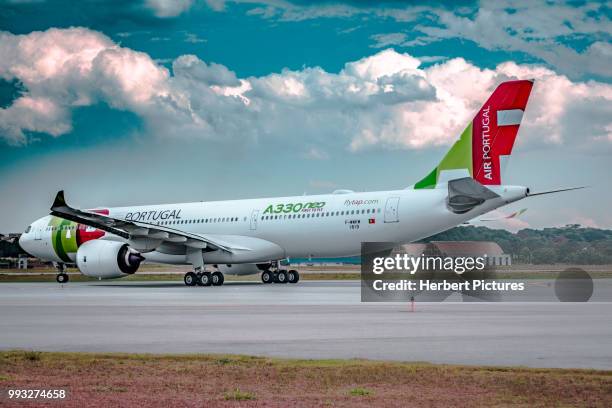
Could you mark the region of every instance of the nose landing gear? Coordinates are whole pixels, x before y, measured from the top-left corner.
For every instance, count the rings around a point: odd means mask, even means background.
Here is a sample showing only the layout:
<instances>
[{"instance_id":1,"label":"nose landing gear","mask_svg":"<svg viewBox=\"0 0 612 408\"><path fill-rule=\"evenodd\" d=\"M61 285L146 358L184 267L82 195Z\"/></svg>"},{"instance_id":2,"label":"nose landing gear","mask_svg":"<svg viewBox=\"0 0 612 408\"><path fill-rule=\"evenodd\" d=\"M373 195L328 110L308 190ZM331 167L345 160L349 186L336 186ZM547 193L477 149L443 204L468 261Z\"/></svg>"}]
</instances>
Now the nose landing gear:
<instances>
[{"instance_id":1,"label":"nose landing gear","mask_svg":"<svg viewBox=\"0 0 612 408\"><path fill-rule=\"evenodd\" d=\"M61 263L54 263L54 265L59 273L56 276L56 281L61 284L67 283L69 281L69 277L67 273L66 272L66 268L65 264Z\"/></svg>"},{"instance_id":2,"label":"nose landing gear","mask_svg":"<svg viewBox=\"0 0 612 408\"><path fill-rule=\"evenodd\" d=\"M59 273L56 277L56 281L61 284L67 283L69 280L69 276L65 273Z\"/></svg>"}]
</instances>

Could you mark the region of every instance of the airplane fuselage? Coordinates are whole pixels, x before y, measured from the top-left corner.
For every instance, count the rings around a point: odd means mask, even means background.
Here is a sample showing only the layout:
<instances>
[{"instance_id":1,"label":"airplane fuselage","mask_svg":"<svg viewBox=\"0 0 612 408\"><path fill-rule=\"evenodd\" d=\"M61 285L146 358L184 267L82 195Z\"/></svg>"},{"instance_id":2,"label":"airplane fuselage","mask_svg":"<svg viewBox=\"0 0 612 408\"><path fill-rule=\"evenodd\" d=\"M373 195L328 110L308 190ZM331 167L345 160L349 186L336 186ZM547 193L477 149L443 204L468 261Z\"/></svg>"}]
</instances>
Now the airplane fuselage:
<instances>
[{"instance_id":1,"label":"airplane fuselage","mask_svg":"<svg viewBox=\"0 0 612 408\"><path fill-rule=\"evenodd\" d=\"M501 197L490 200L465 214L456 214L449 210L446 203L448 193L445 188L400 190L254 199L108 208L95 210L116 218L163 226L180 231L207 235L220 240L238 237L253 237L276 245L262 256L256 250L251 258L238 258L235 263L261 262L286 258L311 257L346 257L360 254L361 242L412 242L451 228L480 215L525 197L527 188L518 186L489 186ZM80 244L92 239L126 241L121 237L52 216L46 216L33 223L20 242L26 251L47 260L68 263L74 262L76 252ZM184 251L170 245L164 245L146 254L148 261L176 264L188 263ZM211 253L204 257L206 263L234 263ZM267 255L277 259L264 259Z\"/></svg>"}]
</instances>

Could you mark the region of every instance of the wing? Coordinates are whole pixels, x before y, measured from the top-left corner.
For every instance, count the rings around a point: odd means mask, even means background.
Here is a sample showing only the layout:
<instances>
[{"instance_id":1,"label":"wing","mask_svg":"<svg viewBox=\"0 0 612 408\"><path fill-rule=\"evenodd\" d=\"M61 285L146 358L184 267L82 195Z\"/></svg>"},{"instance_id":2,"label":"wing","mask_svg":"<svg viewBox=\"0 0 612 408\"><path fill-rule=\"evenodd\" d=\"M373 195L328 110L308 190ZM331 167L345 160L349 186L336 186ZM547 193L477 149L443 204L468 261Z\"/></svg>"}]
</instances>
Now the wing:
<instances>
[{"instance_id":1,"label":"wing","mask_svg":"<svg viewBox=\"0 0 612 408\"><path fill-rule=\"evenodd\" d=\"M142 244L147 246L139 249L154 250L150 246L156 247L164 243L169 243L183 245L187 247L211 250L219 250L232 254L234 249L249 250L240 246L231 246L225 242L221 243L204 235L191 233L164 226L138 221L129 221L71 207L66 202L63 191L58 191L49 214L99 229Z\"/></svg>"}]
</instances>

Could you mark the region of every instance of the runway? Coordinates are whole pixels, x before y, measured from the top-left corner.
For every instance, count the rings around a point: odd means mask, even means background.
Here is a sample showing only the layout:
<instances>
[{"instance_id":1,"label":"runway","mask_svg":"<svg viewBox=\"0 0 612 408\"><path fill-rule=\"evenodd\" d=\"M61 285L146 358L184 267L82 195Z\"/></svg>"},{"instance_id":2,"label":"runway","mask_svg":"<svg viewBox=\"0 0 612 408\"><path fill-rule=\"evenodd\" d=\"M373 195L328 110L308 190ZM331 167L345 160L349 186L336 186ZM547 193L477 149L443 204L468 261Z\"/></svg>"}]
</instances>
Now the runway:
<instances>
[{"instance_id":1,"label":"runway","mask_svg":"<svg viewBox=\"0 0 612 408\"><path fill-rule=\"evenodd\" d=\"M294 358L358 358L459 364L612 369L612 302L570 303L417 303L415 312L410 312L407 304L365 304L360 302L359 282L333 281L303 281L296 285L265 285L257 283L229 283L221 287L186 287L180 282L72 282L62 287L54 283L0 283L0 348L57 351L177 353L222 353L260 355ZM612 287L612 280L606 280L604 287Z\"/></svg>"}]
</instances>

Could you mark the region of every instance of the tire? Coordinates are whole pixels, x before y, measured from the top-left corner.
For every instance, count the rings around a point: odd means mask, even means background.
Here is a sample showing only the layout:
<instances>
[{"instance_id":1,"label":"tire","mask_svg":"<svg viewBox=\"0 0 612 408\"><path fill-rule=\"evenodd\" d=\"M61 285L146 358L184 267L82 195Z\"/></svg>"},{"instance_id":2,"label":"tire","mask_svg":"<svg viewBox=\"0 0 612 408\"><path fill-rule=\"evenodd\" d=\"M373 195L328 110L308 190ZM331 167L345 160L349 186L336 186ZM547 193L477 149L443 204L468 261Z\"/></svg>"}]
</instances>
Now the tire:
<instances>
[{"instance_id":1,"label":"tire","mask_svg":"<svg viewBox=\"0 0 612 408\"><path fill-rule=\"evenodd\" d=\"M299 274L297 270L289 270L288 273L288 282L294 284L298 282L300 278Z\"/></svg>"},{"instance_id":2,"label":"tire","mask_svg":"<svg viewBox=\"0 0 612 408\"><path fill-rule=\"evenodd\" d=\"M184 275L184 282L186 286L193 286L197 285L198 280L198 276L193 272L189 272Z\"/></svg>"},{"instance_id":3,"label":"tire","mask_svg":"<svg viewBox=\"0 0 612 408\"><path fill-rule=\"evenodd\" d=\"M200 281L202 286L211 286L212 282L212 276L210 272L203 272L201 276L200 277Z\"/></svg>"},{"instance_id":4,"label":"tire","mask_svg":"<svg viewBox=\"0 0 612 408\"><path fill-rule=\"evenodd\" d=\"M214 286L219 286L223 285L224 281L224 277L223 273L219 272L220 271L216 271L212 273L212 279L211 279L213 287Z\"/></svg>"},{"instance_id":5,"label":"tire","mask_svg":"<svg viewBox=\"0 0 612 408\"><path fill-rule=\"evenodd\" d=\"M286 271L282 270L276 274L276 282L279 283L284 284L288 282L288 276Z\"/></svg>"},{"instance_id":6,"label":"tire","mask_svg":"<svg viewBox=\"0 0 612 408\"><path fill-rule=\"evenodd\" d=\"M198 286L202 286L201 278L202 274L202 272L199 272L196 274L197 278L196 283Z\"/></svg>"},{"instance_id":7,"label":"tire","mask_svg":"<svg viewBox=\"0 0 612 408\"><path fill-rule=\"evenodd\" d=\"M56 276L56 281L61 284L67 283L69 281L69 277L68 275L64 273L61 273Z\"/></svg>"},{"instance_id":8,"label":"tire","mask_svg":"<svg viewBox=\"0 0 612 408\"><path fill-rule=\"evenodd\" d=\"M265 270L267 271L262 272L261 279L264 284L268 284L273 283L274 279L272 272Z\"/></svg>"}]
</instances>

